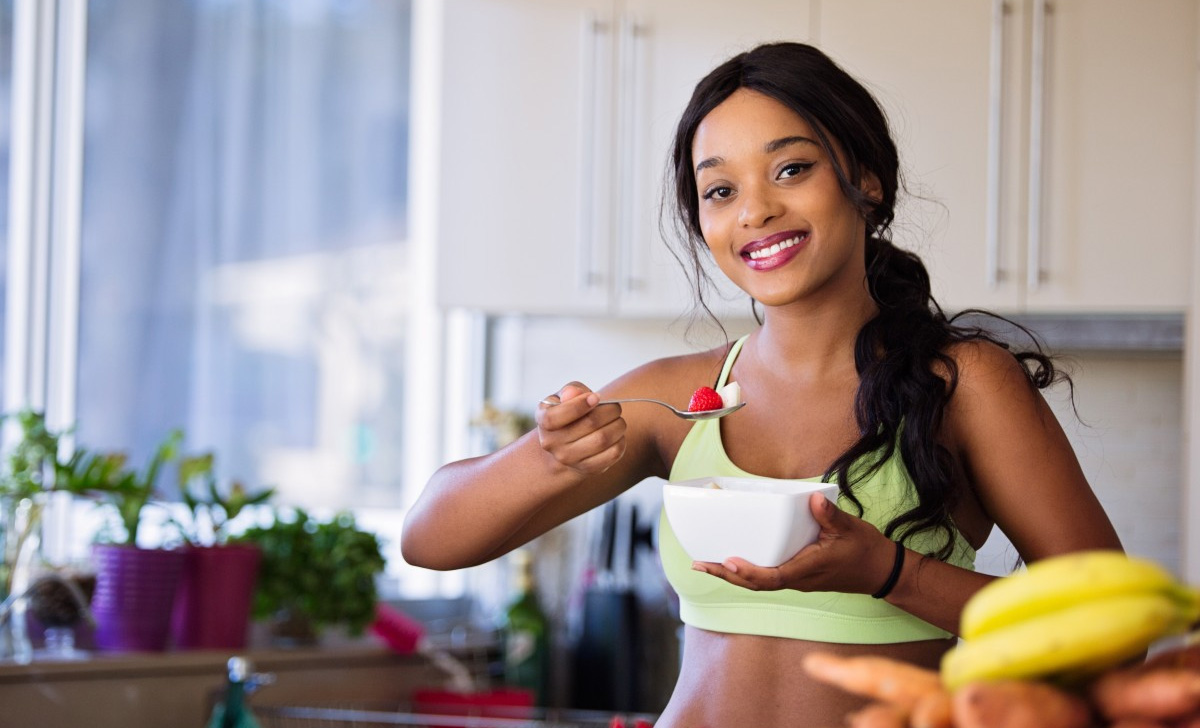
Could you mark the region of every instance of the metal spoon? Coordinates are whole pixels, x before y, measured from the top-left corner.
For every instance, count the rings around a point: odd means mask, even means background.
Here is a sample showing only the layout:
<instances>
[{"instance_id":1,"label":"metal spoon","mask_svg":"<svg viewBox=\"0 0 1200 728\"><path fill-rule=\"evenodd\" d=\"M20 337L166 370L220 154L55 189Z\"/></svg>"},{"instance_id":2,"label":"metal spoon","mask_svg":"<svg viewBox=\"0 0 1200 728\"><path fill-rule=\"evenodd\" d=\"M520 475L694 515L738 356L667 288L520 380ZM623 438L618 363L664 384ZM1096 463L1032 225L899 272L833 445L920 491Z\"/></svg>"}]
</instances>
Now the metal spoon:
<instances>
[{"instance_id":1,"label":"metal spoon","mask_svg":"<svg viewBox=\"0 0 1200 728\"><path fill-rule=\"evenodd\" d=\"M729 414L745 406L746 402L741 402L735 405L718 409L697 411L680 410L665 402L659 400L647 398L624 398L600 401L598 405L632 402L647 402L656 404L668 409L674 414L682 419L694 421L718 418ZM544 399L540 402L551 407L562 403L560 402Z\"/></svg>"}]
</instances>

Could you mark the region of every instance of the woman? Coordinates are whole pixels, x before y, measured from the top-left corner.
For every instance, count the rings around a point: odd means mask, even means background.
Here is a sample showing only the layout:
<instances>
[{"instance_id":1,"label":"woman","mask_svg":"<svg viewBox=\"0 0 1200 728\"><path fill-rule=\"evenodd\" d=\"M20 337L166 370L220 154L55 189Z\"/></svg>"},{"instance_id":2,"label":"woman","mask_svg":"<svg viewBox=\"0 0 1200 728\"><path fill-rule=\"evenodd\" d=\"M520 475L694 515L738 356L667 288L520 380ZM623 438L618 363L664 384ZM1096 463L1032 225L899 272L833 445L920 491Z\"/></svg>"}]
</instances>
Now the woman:
<instances>
[{"instance_id":1,"label":"woman","mask_svg":"<svg viewBox=\"0 0 1200 728\"><path fill-rule=\"evenodd\" d=\"M997 524L1027 561L1085 548L1120 548L1119 540L1086 481L1063 432L1039 392L1056 378L1052 362L1038 351L1014 354L981 331L948 321L931 297L928 277L919 259L892 246L888 234L899 184L897 154L883 114L868 92L819 51L803 44L772 44L736 56L700 81L678 127L673 151L675 200L696 269L705 254L761 307L761 326L729 347L647 363L596 392L577 382L565 385L537 414L538 429L498 453L446 465L436 473L408 517L401 546L410 564L451 570L490 561L653 476L682 479L726 474L830 480L839 484L837 507L818 495L809 503L821 528L820 539L777 568L763 568L735 558L722 563L690 563L664 519L659 538L664 567L679 596L686 629L681 674L659 726L834 726L861 701L810 679L799 666L809 651L883 655L934 668L953 641L963 603L991 578L973 571L974 552ZM601 398L638 396L683 403L699 385L738 381L748 406L724 419L690 424L651 404L597 405Z\"/></svg>"}]
</instances>

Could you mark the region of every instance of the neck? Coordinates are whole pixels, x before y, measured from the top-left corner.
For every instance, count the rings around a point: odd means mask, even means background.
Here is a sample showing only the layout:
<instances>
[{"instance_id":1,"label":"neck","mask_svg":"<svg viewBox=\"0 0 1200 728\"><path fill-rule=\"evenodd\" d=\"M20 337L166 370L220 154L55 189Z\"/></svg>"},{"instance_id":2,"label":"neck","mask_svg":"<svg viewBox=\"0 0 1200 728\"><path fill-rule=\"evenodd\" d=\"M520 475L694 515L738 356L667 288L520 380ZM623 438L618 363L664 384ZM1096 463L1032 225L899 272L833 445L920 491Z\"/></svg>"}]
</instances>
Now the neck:
<instances>
[{"instance_id":1,"label":"neck","mask_svg":"<svg viewBox=\"0 0 1200 728\"><path fill-rule=\"evenodd\" d=\"M878 313L878 308L864 288L862 294L851 299L801 306L769 308L764 312L764 323L757 335L756 347L758 358L774 370L807 371L810 376L843 371L847 367L853 369L855 341L863 325Z\"/></svg>"}]
</instances>

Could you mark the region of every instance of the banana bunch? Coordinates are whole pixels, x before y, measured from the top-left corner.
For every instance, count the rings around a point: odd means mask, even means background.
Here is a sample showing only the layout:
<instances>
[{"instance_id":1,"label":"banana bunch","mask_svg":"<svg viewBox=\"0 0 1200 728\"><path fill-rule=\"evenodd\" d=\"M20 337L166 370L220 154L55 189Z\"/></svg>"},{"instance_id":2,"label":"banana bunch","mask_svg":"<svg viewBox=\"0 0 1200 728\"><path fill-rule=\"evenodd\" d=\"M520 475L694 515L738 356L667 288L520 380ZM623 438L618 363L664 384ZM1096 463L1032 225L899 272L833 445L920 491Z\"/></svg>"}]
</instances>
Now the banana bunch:
<instances>
[{"instance_id":1,"label":"banana bunch","mask_svg":"<svg viewBox=\"0 0 1200 728\"><path fill-rule=\"evenodd\" d=\"M1178 582L1170 572L1153 562L1128 556L1120 552L1094 550L1038 560L1023 571L994 581L975 594L963 608L960 633L963 641L944 656L941 666L942 680L951 690L977 680L1041 678L1080 678L1093 675L1136 656L1161 637L1186 631L1200 616L1200 593Z\"/></svg>"}]
</instances>

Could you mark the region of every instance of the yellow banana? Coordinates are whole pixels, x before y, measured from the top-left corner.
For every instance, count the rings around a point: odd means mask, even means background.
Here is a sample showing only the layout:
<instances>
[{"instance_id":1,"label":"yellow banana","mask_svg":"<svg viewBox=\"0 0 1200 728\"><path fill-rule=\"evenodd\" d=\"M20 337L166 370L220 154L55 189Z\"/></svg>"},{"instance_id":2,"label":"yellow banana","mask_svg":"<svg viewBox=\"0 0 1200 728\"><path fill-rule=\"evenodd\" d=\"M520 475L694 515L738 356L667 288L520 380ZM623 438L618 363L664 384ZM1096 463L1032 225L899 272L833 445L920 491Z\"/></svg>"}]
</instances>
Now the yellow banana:
<instances>
[{"instance_id":1,"label":"yellow banana","mask_svg":"<svg viewBox=\"0 0 1200 728\"><path fill-rule=\"evenodd\" d=\"M1094 550L1052 557L1033 563L1024 571L996 580L977 592L965 605L961 616L960 635L967 640L976 639L996 630L1079 603L1115 595L1152 592L1168 593L1178 588L1176 580L1170 572L1152 561L1128 556L1120 551Z\"/></svg>"},{"instance_id":2,"label":"yellow banana","mask_svg":"<svg viewBox=\"0 0 1200 728\"><path fill-rule=\"evenodd\" d=\"M941 667L943 681L951 690L974 680L1033 678L1068 673L1077 675L1100 671L1136 656L1160 637L1187 629L1188 612L1171 596L1152 591L1093 599L996 629L976 639L964 641L945 655Z\"/></svg>"}]
</instances>

